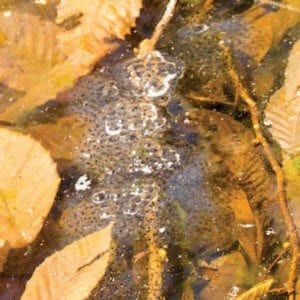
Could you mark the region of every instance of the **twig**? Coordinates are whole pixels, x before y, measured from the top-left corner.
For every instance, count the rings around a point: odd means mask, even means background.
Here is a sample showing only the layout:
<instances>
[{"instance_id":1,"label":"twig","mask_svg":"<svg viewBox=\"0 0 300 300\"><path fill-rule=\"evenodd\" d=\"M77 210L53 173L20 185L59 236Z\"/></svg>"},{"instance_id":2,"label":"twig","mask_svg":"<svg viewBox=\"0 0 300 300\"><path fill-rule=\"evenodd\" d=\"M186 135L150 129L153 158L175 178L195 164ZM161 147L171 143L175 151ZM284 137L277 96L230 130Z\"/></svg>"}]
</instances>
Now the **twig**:
<instances>
[{"instance_id":1,"label":"twig","mask_svg":"<svg viewBox=\"0 0 300 300\"><path fill-rule=\"evenodd\" d=\"M225 52L228 66L228 73L243 101L248 105L256 138L258 142L262 145L267 158L269 161L276 176L277 186L277 197L279 205L289 236L291 247L291 264L286 289L289 294L293 294L295 290L295 283L297 276L298 246L298 239L296 229L289 209L284 186L285 186L285 180L283 170L275 157L270 146L264 136L260 124L260 119L258 110L255 101L251 97L246 89L241 82L235 69L230 49L223 44L221 46Z\"/></svg>"},{"instance_id":2,"label":"twig","mask_svg":"<svg viewBox=\"0 0 300 300\"><path fill-rule=\"evenodd\" d=\"M157 232L158 234L157 225L158 201L158 191L148 205L145 216L145 220L147 232L146 236L147 238L149 255L148 266L148 291L147 300L157 300L162 299L162 287L163 283L162 280L162 276L164 268L164 262L166 259L166 251L158 246L157 241Z\"/></svg>"},{"instance_id":3,"label":"twig","mask_svg":"<svg viewBox=\"0 0 300 300\"><path fill-rule=\"evenodd\" d=\"M262 280L265 280L267 275L269 274L267 273L270 273L273 268L279 261L284 255L288 250L289 249L289 245L288 247L285 247L276 257L270 265L266 271L265 275L264 275Z\"/></svg>"},{"instance_id":4,"label":"twig","mask_svg":"<svg viewBox=\"0 0 300 300\"><path fill-rule=\"evenodd\" d=\"M137 57L141 58L154 49L156 44L158 41L163 31L167 25L170 21L174 14L176 5L177 4L177 0L169 0L169 2L164 13L164 14L159 22L155 28L153 33L150 39L144 39L139 45L138 49L134 49L137 55Z\"/></svg>"},{"instance_id":5,"label":"twig","mask_svg":"<svg viewBox=\"0 0 300 300\"><path fill-rule=\"evenodd\" d=\"M286 288L275 288L270 290L269 289L268 294L286 294L287 292Z\"/></svg>"}]
</instances>

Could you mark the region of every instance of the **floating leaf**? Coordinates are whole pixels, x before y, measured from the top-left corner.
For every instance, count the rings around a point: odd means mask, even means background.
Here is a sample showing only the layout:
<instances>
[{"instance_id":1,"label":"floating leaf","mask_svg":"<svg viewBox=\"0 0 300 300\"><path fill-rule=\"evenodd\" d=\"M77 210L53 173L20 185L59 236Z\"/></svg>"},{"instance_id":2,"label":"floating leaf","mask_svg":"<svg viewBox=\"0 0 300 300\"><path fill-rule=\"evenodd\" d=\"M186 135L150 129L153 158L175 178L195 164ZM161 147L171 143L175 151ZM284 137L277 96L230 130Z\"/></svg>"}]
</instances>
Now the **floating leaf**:
<instances>
[{"instance_id":1,"label":"floating leaf","mask_svg":"<svg viewBox=\"0 0 300 300\"><path fill-rule=\"evenodd\" d=\"M52 157L56 159L63 159L70 160L75 158L75 153L74 149L79 145L82 140L86 127L83 121L77 116L73 115L74 116L64 117L58 120L57 123L51 123L35 125L25 129L26 132L31 134L35 139L41 141L42 145L51 152Z\"/></svg>"},{"instance_id":2,"label":"floating leaf","mask_svg":"<svg viewBox=\"0 0 300 300\"><path fill-rule=\"evenodd\" d=\"M134 26L141 7L141 0L100 0L87 2L79 0L64 0L57 6L57 23L62 22L71 17L80 15L79 24L72 29L67 30L37 16L16 10L0 12L0 32L2 37L0 47L0 81L13 89L26 92L24 96L10 106L1 114L0 119L7 121L14 121L23 114L30 111L50 99L56 97L57 93L72 86L75 80L79 77L87 74L95 63L111 51L117 48L118 43L111 41L115 39L122 39L130 32L130 28Z\"/></svg>"},{"instance_id":3,"label":"floating leaf","mask_svg":"<svg viewBox=\"0 0 300 300\"><path fill-rule=\"evenodd\" d=\"M236 298L236 300L255 300L260 299L264 296L266 295L274 281L273 279L270 279L256 285L247 291L243 293Z\"/></svg>"},{"instance_id":4,"label":"floating leaf","mask_svg":"<svg viewBox=\"0 0 300 300\"><path fill-rule=\"evenodd\" d=\"M52 206L60 181L55 164L51 158L49 152L44 149L39 143L30 137L1 127L0 132L0 164L1 168L0 177L0 239L8 242L12 248L17 248L22 247L32 242L39 232Z\"/></svg>"},{"instance_id":5,"label":"floating leaf","mask_svg":"<svg viewBox=\"0 0 300 300\"><path fill-rule=\"evenodd\" d=\"M56 252L45 260L35 271L31 278L27 283L25 290L21 298L22 300L43 299L56 299L75 300L86 299L104 275L108 266L111 254L112 230L113 225L112 223L105 228L72 243L61 250Z\"/></svg>"},{"instance_id":6,"label":"floating leaf","mask_svg":"<svg viewBox=\"0 0 300 300\"><path fill-rule=\"evenodd\" d=\"M285 82L281 89L276 92L270 99L265 111L266 121L267 124L271 124L271 128L270 130L274 138L288 154L295 153L300 150L300 76L300 62L299 58L300 52L300 41L298 41L291 50L285 74Z\"/></svg>"}]
</instances>

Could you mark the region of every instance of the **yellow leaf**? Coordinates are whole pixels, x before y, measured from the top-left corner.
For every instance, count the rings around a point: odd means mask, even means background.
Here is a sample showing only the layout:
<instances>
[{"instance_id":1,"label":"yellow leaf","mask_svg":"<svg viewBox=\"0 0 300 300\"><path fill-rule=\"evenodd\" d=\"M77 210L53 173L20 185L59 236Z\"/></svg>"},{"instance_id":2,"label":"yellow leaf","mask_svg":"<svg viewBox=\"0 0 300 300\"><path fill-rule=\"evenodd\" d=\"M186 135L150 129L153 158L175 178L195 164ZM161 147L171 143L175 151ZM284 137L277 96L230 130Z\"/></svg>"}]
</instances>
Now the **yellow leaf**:
<instances>
[{"instance_id":1,"label":"yellow leaf","mask_svg":"<svg viewBox=\"0 0 300 300\"><path fill-rule=\"evenodd\" d=\"M39 232L52 206L60 181L55 164L52 160L49 153L36 141L30 137L4 128L0 128L0 230L0 239L8 242L12 248L22 247L33 241Z\"/></svg>"},{"instance_id":2,"label":"yellow leaf","mask_svg":"<svg viewBox=\"0 0 300 300\"><path fill-rule=\"evenodd\" d=\"M83 121L78 116L72 115L74 116L64 117L58 120L57 123L49 123L36 125L25 129L25 132L28 133L37 140L41 141L42 145L51 152L52 157L56 159L61 159L70 160L75 158L77 152L75 150L83 139L85 131L87 127Z\"/></svg>"},{"instance_id":3,"label":"yellow leaf","mask_svg":"<svg viewBox=\"0 0 300 300\"><path fill-rule=\"evenodd\" d=\"M280 145L285 152L289 154L296 154L296 152L300 151L300 81L300 41L298 41L292 49L288 60L288 64L285 73L285 82L281 89L276 92L270 99L265 111L266 123L271 125L270 130L274 138Z\"/></svg>"},{"instance_id":4,"label":"yellow leaf","mask_svg":"<svg viewBox=\"0 0 300 300\"><path fill-rule=\"evenodd\" d=\"M41 19L35 15L12 9L7 15L7 11L0 13L0 30L1 34L0 57L0 81L12 88L19 91L24 91L25 95L6 109L0 116L1 120L10 122L15 121L23 114L46 102L50 99L56 97L57 93L72 86L77 78L88 73L96 62L118 46L117 42L112 42L113 39L123 39L134 25L142 4L142 0L97 0L93 1L71 0L64 0L57 6L57 22L59 23L75 15L80 15L80 24L69 30L64 29L51 22Z\"/></svg>"},{"instance_id":5,"label":"yellow leaf","mask_svg":"<svg viewBox=\"0 0 300 300\"><path fill-rule=\"evenodd\" d=\"M236 300L255 300L260 299L264 296L266 295L274 281L273 279L270 279L258 284L257 284L253 287L247 291L243 293L236 298Z\"/></svg>"},{"instance_id":6,"label":"yellow leaf","mask_svg":"<svg viewBox=\"0 0 300 300\"><path fill-rule=\"evenodd\" d=\"M21 298L23 300L54 299L75 300L86 299L104 275L110 259L111 253L112 229L113 225L112 223L105 228L89 235L67 246L61 250L56 252L45 260L35 271L31 278L27 283L25 290Z\"/></svg>"}]
</instances>

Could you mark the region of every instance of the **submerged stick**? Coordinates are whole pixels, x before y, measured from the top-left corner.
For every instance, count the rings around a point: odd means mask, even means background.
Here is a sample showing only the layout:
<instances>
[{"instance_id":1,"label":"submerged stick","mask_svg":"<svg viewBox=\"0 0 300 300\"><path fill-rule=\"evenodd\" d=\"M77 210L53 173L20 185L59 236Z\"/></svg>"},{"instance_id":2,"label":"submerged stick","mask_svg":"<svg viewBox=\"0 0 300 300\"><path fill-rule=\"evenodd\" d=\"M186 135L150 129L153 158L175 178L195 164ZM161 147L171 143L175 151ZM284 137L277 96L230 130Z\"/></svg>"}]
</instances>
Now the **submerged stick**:
<instances>
[{"instance_id":1,"label":"submerged stick","mask_svg":"<svg viewBox=\"0 0 300 300\"><path fill-rule=\"evenodd\" d=\"M291 247L291 264L286 289L289 294L293 294L295 290L295 286L297 275L298 249L298 238L297 233L290 210L288 206L288 202L285 191L285 178L283 170L275 157L269 144L263 134L260 121L259 112L255 102L241 82L238 74L235 69L230 49L226 45L221 45L226 55L228 68L228 73L235 86L236 89L243 101L248 105L255 134L257 141L262 145L267 158L269 161L276 176L277 186L277 198L282 215L286 226L290 241Z\"/></svg>"},{"instance_id":2,"label":"submerged stick","mask_svg":"<svg viewBox=\"0 0 300 300\"><path fill-rule=\"evenodd\" d=\"M170 0L162 17L158 24L156 26L152 35L150 39L144 39L139 45L138 49L135 50L136 53L138 58L141 58L154 49L156 44L157 43L165 28L168 24L172 18L174 14L176 5L178 0Z\"/></svg>"}]
</instances>

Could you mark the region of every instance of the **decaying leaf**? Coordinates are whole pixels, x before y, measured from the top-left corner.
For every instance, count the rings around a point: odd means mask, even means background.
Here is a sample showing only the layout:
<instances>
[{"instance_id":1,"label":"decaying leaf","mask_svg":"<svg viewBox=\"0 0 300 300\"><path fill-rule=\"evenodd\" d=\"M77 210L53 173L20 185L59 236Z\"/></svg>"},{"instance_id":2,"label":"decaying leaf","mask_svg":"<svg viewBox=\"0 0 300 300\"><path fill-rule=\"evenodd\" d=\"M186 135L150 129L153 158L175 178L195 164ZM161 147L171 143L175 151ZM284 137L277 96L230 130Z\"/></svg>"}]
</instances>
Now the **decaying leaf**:
<instances>
[{"instance_id":1,"label":"decaying leaf","mask_svg":"<svg viewBox=\"0 0 300 300\"><path fill-rule=\"evenodd\" d=\"M254 280L248 272L248 266L240 252L232 252L232 253L222 256L212 261L207 267L203 269L203 273L209 282L209 284L201 291L200 295L200 299L206 300L210 300L212 299L216 300L227 299L225 295L232 295L232 287L238 287L238 286L251 283ZM200 266L201 268L202 262Z\"/></svg>"},{"instance_id":2,"label":"decaying leaf","mask_svg":"<svg viewBox=\"0 0 300 300\"><path fill-rule=\"evenodd\" d=\"M83 121L77 116L73 115L74 116L64 117L60 119L55 123L40 124L27 128L24 130L37 140L41 141L42 145L49 150L53 158L58 159L63 159L70 160L75 158L75 153L74 149L79 145L82 140L86 127Z\"/></svg>"},{"instance_id":3,"label":"decaying leaf","mask_svg":"<svg viewBox=\"0 0 300 300\"><path fill-rule=\"evenodd\" d=\"M262 252L263 248L263 234L258 221L256 223L256 219L249 204L246 193L241 190L233 190L231 195L230 204L232 208L234 215L234 232L237 239L245 251L253 261L258 261L261 257Z\"/></svg>"},{"instance_id":4,"label":"decaying leaf","mask_svg":"<svg viewBox=\"0 0 300 300\"><path fill-rule=\"evenodd\" d=\"M0 46L0 81L13 89L26 92L24 96L7 108L0 116L1 120L10 121L15 121L18 117L51 99L56 97L57 93L70 87L78 77L87 74L96 62L111 51L117 48L118 43L111 41L115 39L122 39L130 32L130 28L134 26L141 7L141 0L110 0L106 1L100 0L89 2L78 0L64 0L57 6L57 24L75 15L80 15L79 24L74 28L67 30L51 22L41 19L37 16L17 10L5 11L0 13L0 36L2 36Z\"/></svg>"},{"instance_id":5,"label":"decaying leaf","mask_svg":"<svg viewBox=\"0 0 300 300\"><path fill-rule=\"evenodd\" d=\"M0 164L1 168L0 175L0 239L8 242L11 248L17 248L22 247L32 242L39 232L52 206L60 181L55 164L51 158L49 152L44 149L40 144L29 136L3 128L0 128Z\"/></svg>"},{"instance_id":6,"label":"decaying leaf","mask_svg":"<svg viewBox=\"0 0 300 300\"><path fill-rule=\"evenodd\" d=\"M270 130L274 138L280 145L285 152L289 154L294 154L300 150L300 62L299 58L300 54L300 41L298 41L291 50L285 74L285 82L281 89L276 92L270 99L265 111L266 121L267 124L271 124Z\"/></svg>"},{"instance_id":7,"label":"decaying leaf","mask_svg":"<svg viewBox=\"0 0 300 300\"><path fill-rule=\"evenodd\" d=\"M269 10L270 5L262 5L258 4L245 12L245 13L237 17L237 19L233 24L233 29L231 37L235 49L239 50L248 55L258 63L263 59L272 46L279 42L283 37L286 31L294 26L300 21L299 6L299 1L282 1L284 2L288 2L289 7L294 7L294 10L285 8L284 6L276 11ZM234 27L237 25L238 23L238 27Z\"/></svg>"},{"instance_id":8,"label":"decaying leaf","mask_svg":"<svg viewBox=\"0 0 300 300\"><path fill-rule=\"evenodd\" d=\"M270 279L256 285L247 291L243 293L236 298L236 300L255 300L260 299L264 296L266 295L274 281L273 279Z\"/></svg>"},{"instance_id":9,"label":"decaying leaf","mask_svg":"<svg viewBox=\"0 0 300 300\"><path fill-rule=\"evenodd\" d=\"M21 298L22 300L43 299L62 299L77 300L86 299L104 275L110 260L112 252L111 248L112 236L112 230L113 224L111 223L105 228L80 239L67 246L61 250L56 252L45 260L35 271L31 278L27 283L25 290Z\"/></svg>"}]
</instances>

